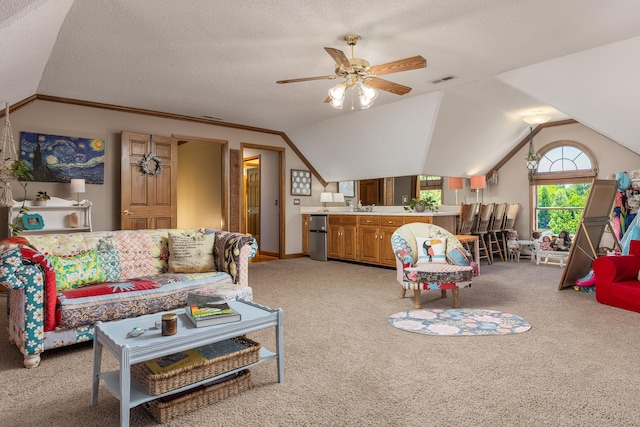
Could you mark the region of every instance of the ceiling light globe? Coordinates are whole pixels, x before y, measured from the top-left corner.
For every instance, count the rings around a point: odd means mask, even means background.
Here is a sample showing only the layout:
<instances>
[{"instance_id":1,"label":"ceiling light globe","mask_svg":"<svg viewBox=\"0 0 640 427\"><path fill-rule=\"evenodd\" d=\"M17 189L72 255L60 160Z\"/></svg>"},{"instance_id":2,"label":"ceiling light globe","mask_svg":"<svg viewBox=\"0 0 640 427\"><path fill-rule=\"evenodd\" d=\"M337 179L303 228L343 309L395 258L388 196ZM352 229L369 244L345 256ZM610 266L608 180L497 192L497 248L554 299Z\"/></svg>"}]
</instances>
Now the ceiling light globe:
<instances>
[{"instance_id":1,"label":"ceiling light globe","mask_svg":"<svg viewBox=\"0 0 640 427\"><path fill-rule=\"evenodd\" d=\"M333 100L338 100L343 101L345 96L346 86L345 82L338 84L330 89L329 89L328 93L330 98Z\"/></svg>"}]
</instances>

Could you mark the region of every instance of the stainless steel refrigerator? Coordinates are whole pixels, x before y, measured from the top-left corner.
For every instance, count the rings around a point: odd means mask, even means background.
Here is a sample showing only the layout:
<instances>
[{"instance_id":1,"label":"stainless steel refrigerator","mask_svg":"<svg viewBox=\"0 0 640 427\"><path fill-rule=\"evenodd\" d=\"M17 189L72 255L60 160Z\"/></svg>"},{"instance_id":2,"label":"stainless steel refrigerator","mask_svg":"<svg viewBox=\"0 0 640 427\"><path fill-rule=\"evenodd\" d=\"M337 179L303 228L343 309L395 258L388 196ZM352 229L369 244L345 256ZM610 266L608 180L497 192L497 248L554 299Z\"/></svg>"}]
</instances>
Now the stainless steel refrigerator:
<instances>
[{"instance_id":1,"label":"stainless steel refrigerator","mask_svg":"<svg viewBox=\"0 0 640 427\"><path fill-rule=\"evenodd\" d=\"M310 255L311 259L322 261L327 261L327 215L310 215L310 229L309 233Z\"/></svg>"}]
</instances>

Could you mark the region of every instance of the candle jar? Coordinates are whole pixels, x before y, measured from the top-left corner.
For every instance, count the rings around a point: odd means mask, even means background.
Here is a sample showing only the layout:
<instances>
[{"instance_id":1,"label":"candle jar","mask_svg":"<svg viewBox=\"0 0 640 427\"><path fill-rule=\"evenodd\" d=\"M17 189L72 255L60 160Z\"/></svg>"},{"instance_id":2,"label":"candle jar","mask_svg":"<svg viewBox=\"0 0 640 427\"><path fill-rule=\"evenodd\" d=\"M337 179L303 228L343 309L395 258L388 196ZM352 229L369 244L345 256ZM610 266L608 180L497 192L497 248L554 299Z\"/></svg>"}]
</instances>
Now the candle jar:
<instances>
[{"instance_id":1,"label":"candle jar","mask_svg":"<svg viewBox=\"0 0 640 427\"><path fill-rule=\"evenodd\" d=\"M162 336L168 336L176 334L177 330L177 314L174 313L162 314Z\"/></svg>"}]
</instances>

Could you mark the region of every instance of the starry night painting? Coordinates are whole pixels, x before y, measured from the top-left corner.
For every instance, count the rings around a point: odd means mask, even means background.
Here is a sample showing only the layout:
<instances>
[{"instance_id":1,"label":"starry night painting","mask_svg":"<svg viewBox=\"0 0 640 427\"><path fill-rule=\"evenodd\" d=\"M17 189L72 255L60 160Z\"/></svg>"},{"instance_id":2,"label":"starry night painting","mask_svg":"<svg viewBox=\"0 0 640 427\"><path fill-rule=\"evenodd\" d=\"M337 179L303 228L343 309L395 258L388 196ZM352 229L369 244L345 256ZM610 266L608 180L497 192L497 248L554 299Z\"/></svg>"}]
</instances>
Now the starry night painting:
<instances>
[{"instance_id":1,"label":"starry night painting","mask_svg":"<svg viewBox=\"0 0 640 427\"><path fill-rule=\"evenodd\" d=\"M20 156L34 175L34 181L45 182L69 182L73 178L83 178L89 184L104 184L104 140L98 139L81 138L26 132L21 132Z\"/></svg>"}]
</instances>

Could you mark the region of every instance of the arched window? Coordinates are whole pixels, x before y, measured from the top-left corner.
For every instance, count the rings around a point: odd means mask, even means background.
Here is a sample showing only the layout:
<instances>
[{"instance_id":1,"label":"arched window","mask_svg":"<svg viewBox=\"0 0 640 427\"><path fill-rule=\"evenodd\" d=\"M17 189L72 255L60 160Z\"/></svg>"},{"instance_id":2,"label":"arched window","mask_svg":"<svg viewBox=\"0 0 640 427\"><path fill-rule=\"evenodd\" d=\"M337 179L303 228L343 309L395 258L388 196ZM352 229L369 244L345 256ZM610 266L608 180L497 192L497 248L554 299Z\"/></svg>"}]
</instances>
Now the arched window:
<instances>
[{"instance_id":1,"label":"arched window","mask_svg":"<svg viewBox=\"0 0 640 427\"><path fill-rule=\"evenodd\" d=\"M598 175L597 161L594 155L586 146L574 141L558 141L548 144L539 151L540 157L537 168L534 174L533 185L540 184L543 180L545 184L552 183L582 183L589 182Z\"/></svg>"},{"instance_id":2,"label":"arched window","mask_svg":"<svg viewBox=\"0 0 640 427\"><path fill-rule=\"evenodd\" d=\"M567 230L572 234L576 233L592 180L597 176L598 167L596 158L586 146L574 141L556 141L545 146L539 151L540 157L537 168L533 176L532 189L532 204L535 208L532 229L542 231L548 231L555 235L562 230Z\"/></svg>"}]
</instances>

